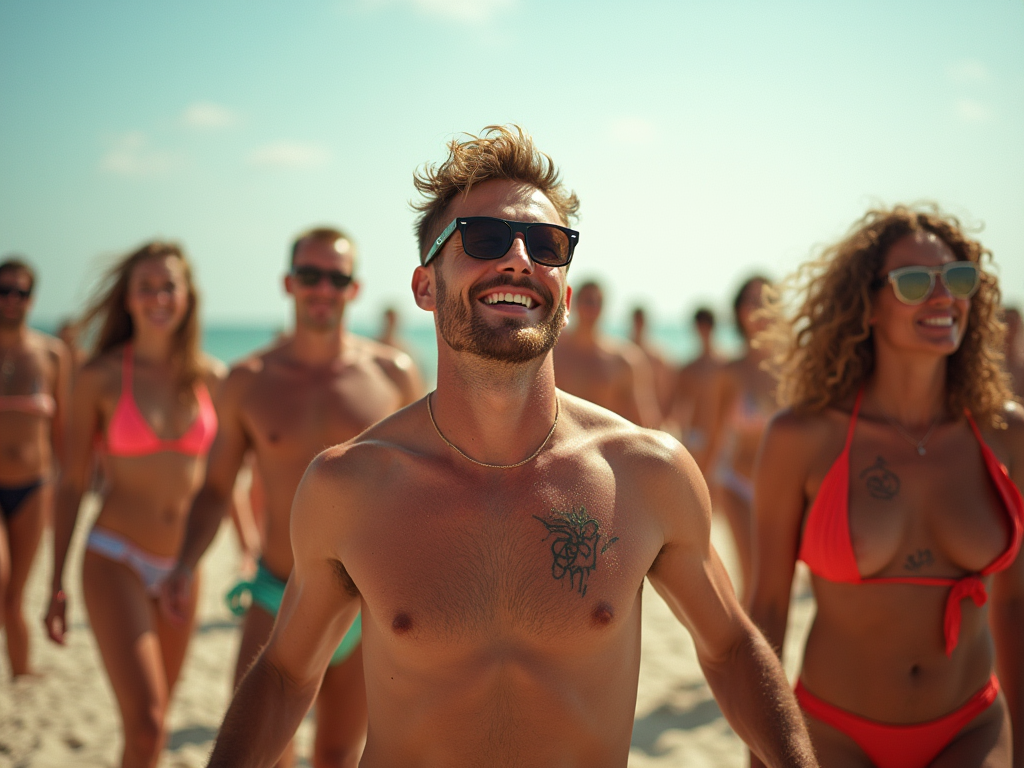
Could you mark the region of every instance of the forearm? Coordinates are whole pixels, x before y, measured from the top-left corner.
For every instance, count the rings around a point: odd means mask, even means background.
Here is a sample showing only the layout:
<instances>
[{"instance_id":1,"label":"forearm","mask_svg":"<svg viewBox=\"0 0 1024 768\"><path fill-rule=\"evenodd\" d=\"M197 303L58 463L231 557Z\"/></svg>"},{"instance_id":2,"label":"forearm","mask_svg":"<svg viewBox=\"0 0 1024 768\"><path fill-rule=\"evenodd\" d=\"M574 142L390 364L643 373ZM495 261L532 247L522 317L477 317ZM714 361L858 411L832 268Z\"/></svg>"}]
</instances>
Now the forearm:
<instances>
[{"instance_id":1,"label":"forearm","mask_svg":"<svg viewBox=\"0 0 1024 768\"><path fill-rule=\"evenodd\" d=\"M244 678L234 696L221 726L208 767L257 768L274 765L294 734L313 701L319 687L319 680L311 684L299 685L282 674L262 653Z\"/></svg>"},{"instance_id":2,"label":"forearm","mask_svg":"<svg viewBox=\"0 0 1024 768\"><path fill-rule=\"evenodd\" d=\"M62 589L64 568L77 520L79 508L83 494L82 489L63 482L58 487L54 516L53 567L51 583L52 591Z\"/></svg>"},{"instance_id":3,"label":"forearm","mask_svg":"<svg viewBox=\"0 0 1024 768\"><path fill-rule=\"evenodd\" d=\"M1024 768L1024 600L1012 600L993 607L993 622L997 651L997 671L1001 687L1007 702L1012 726L1014 768Z\"/></svg>"},{"instance_id":4,"label":"forearm","mask_svg":"<svg viewBox=\"0 0 1024 768\"><path fill-rule=\"evenodd\" d=\"M195 569L200 559L212 543L219 529L221 522L230 509L231 495L204 485L194 500L187 522L185 535L177 561L191 569Z\"/></svg>"},{"instance_id":5,"label":"forearm","mask_svg":"<svg viewBox=\"0 0 1024 768\"><path fill-rule=\"evenodd\" d=\"M805 725L778 658L762 636L751 626L745 639L736 645L728 657L712 664L701 659L701 666L725 716L737 733L769 768L785 766L801 767L817 765Z\"/></svg>"}]
</instances>

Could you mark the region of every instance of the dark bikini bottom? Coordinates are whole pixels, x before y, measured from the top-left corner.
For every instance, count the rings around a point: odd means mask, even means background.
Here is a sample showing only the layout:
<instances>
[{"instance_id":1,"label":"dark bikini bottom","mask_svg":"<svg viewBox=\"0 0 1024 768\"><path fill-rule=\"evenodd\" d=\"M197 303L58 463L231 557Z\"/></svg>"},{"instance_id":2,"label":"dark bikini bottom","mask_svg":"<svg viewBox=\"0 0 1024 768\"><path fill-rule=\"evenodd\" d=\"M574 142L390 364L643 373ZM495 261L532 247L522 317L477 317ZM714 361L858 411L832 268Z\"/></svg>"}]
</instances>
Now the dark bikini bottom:
<instances>
[{"instance_id":1,"label":"dark bikini bottom","mask_svg":"<svg viewBox=\"0 0 1024 768\"><path fill-rule=\"evenodd\" d=\"M0 513L5 521L11 519L29 496L44 484L45 480L41 478L25 485L16 487L10 487L0 486Z\"/></svg>"}]
</instances>

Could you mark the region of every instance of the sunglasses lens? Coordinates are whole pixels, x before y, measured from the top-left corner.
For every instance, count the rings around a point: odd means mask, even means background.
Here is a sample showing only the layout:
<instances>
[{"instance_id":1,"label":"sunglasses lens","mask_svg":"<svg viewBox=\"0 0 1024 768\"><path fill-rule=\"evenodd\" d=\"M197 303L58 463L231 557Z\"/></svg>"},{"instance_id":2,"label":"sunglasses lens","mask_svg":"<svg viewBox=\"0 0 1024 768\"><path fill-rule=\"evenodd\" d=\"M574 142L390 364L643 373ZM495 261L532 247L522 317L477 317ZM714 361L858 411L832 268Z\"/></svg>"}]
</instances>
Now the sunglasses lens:
<instances>
[{"instance_id":1,"label":"sunglasses lens","mask_svg":"<svg viewBox=\"0 0 1024 768\"><path fill-rule=\"evenodd\" d=\"M470 256L480 259L497 259L501 257L509 250L512 240L512 233L510 227L501 220L493 219L480 219L467 222L463 232L463 249Z\"/></svg>"},{"instance_id":2,"label":"sunglasses lens","mask_svg":"<svg viewBox=\"0 0 1024 768\"><path fill-rule=\"evenodd\" d=\"M571 244L569 237L565 232L553 226L547 225L534 225L527 230L527 242L530 255L537 263L549 266L562 266L569 261Z\"/></svg>"},{"instance_id":3,"label":"sunglasses lens","mask_svg":"<svg viewBox=\"0 0 1024 768\"><path fill-rule=\"evenodd\" d=\"M2 286L0 289L0 296L5 298L13 295L21 299L27 299L30 295L30 291L25 291L13 286Z\"/></svg>"},{"instance_id":4,"label":"sunglasses lens","mask_svg":"<svg viewBox=\"0 0 1024 768\"><path fill-rule=\"evenodd\" d=\"M917 303L923 301L931 291L932 283L932 276L927 269L902 272L895 280L895 287L898 298L907 303Z\"/></svg>"},{"instance_id":5,"label":"sunglasses lens","mask_svg":"<svg viewBox=\"0 0 1024 768\"><path fill-rule=\"evenodd\" d=\"M305 287L310 287L315 286L320 282L322 275L321 270L311 267L296 267L293 273L300 284Z\"/></svg>"},{"instance_id":6,"label":"sunglasses lens","mask_svg":"<svg viewBox=\"0 0 1024 768\"><path fill-rule=\"evenodd\" d=\"M960 299L967 298L973 295L980 282L980 277L975 264L965 264L952 267L945 271L944 276L945 283L952 297Z\"/></svg>"},{"instance_id":7,"label":"sunglasses lens","mask_svg":"<svg viewBox=\"0 0 1024 768\"><path fill-rule=\"evenodd\" d=\"M348 286L352 281L352 276L344 274L338 271L333 271L328 273L333 287L340 290Z\"/></svg>"}]
</instances>

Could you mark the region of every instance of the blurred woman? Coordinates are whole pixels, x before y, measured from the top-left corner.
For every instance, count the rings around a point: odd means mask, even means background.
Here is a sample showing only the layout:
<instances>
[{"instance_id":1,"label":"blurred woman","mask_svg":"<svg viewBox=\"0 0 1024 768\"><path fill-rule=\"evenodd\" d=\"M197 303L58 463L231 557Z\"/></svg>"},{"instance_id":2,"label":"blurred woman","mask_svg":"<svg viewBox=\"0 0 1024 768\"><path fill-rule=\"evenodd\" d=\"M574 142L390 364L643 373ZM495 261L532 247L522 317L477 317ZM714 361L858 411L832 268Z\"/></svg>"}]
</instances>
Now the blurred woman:
<instances>
[{"instance_id":1,"label":"blurred woman","mask_svg":"<svg viewBox=\"0 0 1024 768\"><path fill-rule=\"evenodd\" d=\"M7 653L13 678L31 674L29 659L29 635L23 612L24 590L43 531L50 519L53 497L54 454L59 445L67 397L70 362L68 351L60 340L29 329L27 319L35 286L35 272L27 262L13 258L0 262L0 628L5 628Z\"/></svg>"},{"instance_id":2,"label":"blurred woman","mask_svg":"<svg viewBox=\"0 0 1024 768\"><path fill-rule=\"evenodd\" d=\"M757 275L746 280L737 292L733 304L736 326L743 340L744 348L740 357L720 366L716 384L714 420L707 451L713 474L711 483L717 505L725 514L734 537L741 574L741 594L748 594L752 575L752 521L753 475L755 459L762 436L769 419L776 409L774 380L764 368L765 354L752 343L756 335L765 328L765 321L761 315L763 291L768 284L767 278Z\"/></svg>"},{"instance_id":3,"label":"blurred woman","mask_svg":"<svg viewBox=\"0 0 1024 768\"><path fill-rule=\"evenodd\" d=\"M67 600L63 585L64 567L83 492L89 487L94 448L103 452L106 481L102 507L87 540L81 575L87 612L119 706L125 732L122 767L155 766L164 738L164 718L193 627L195 593L186 624L170 624L162 618L157 601L161 582L175 562L191 501L203 478L205 458L218 426L210 394L224 374L220 365L200 354L197 297L189 265L178 245L156 242L147 244L117 263L87 313L85 323L99 325L95 353L78 374L71 402L68 433L56 508L52 596L45 621L50 638L61 644L65 641Z\"/></svg>"},{"instance_id":4,"label":"blurred woman","mask_svg":"<svg viewBox=\"0 0 1024 768\"><path fill-rule=\"evenodd\" d=\"M870 211L843 240L803 267L772 302L781 398L789 407L773 419L766 435L756 475L757 566L751 614L775 648L783 648L795 562L802 559L810 569L817 608L804 653L797 693L822 765L897 768L1001 766L1021 765L1024 757L1024 559L1019 554L1024 523L1024 505L1018 488L1024 480L1024 417L1013 401L1002 362L1002 325L998 318L999 292L995 276L984 268L991 254L963 232L957 220L936 210L901 207Z\"/></svg>"}]
</instances>

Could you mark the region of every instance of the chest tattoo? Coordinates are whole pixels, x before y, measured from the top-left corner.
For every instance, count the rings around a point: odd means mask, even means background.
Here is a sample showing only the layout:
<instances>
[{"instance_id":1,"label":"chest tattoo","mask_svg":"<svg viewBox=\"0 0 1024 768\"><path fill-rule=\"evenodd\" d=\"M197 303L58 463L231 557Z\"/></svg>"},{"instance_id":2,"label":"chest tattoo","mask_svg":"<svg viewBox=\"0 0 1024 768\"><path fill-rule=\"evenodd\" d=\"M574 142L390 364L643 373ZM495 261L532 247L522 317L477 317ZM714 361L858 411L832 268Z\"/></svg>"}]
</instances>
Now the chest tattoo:
<instances>
[{"instance_id":1,"label":"chest tattoo","mask_svg":"<svg viewBox=\"0 0 1024 768\"><path fill-rule=\"evenodd\" d=\"M883 457L878 456L875 463L864 470L859 475L859 479L863 481L870 495L874 498L882 500L891 500L898 495L901 483L899 477L888 468Z\"/></svg>"},{"instance_id":2,"label":"chest tattoo","mask_svg":"<svg viewBox=\"0 0 1024 768\"><path fill-rule=\"evenodd\" d=\"M564 580L568 575L570 586L582 596L586 596L588 576L597 568L597 558L617 541L619 537L613 537L602 542L599 522L588 515L586 508L582 506L569 512L553 510L547 519L534 515L533 517L543 524L547 530L546 540L554 536L551 546L553 579Z\"/></svg>"},{"instance_id":3,"label":"chest tattoo","mask_svg":"<svg viewBox=\"0 0 1024 768\"><path fill-rule=\"evenodd\" d=\"M930 549L918 549L915 553L907 556L904 566L905 569L911 571L917 571L926 566L934 564L934 558Z\"/></svg>"}]
</instances>

